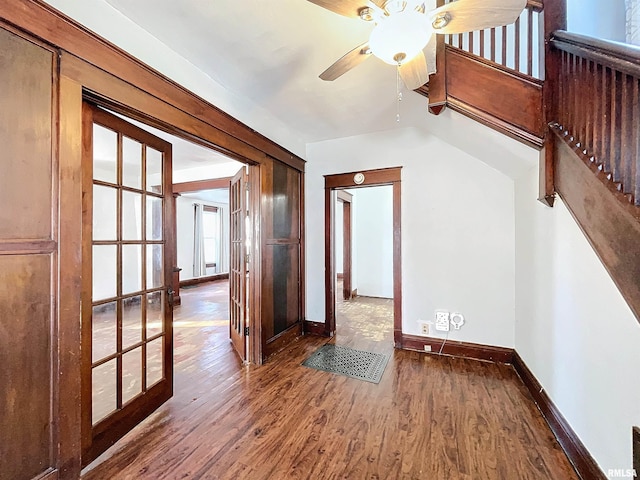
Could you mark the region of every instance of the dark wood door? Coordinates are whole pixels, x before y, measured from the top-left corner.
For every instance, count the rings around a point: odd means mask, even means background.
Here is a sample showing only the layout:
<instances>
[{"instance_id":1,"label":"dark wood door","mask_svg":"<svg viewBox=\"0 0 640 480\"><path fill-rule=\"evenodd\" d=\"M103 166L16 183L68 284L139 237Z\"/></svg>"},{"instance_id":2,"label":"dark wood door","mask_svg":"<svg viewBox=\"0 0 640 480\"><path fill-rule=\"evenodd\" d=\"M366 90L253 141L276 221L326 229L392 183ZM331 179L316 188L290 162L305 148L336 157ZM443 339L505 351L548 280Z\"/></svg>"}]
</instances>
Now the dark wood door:
<instances>
[{"instance_id":1,"label":"dark wood door","mask_svg":"<svg viewBox=\"0 0 640 480\"><path fill-rule=\"evenodd\" d=\"M247 292L246 224L247 220L247 199L248 195L246 170L244 166L233 178L230 185L230 217L230 279L229 283L230 299L229 307L230 319L230 337L234 348L243 361L247 361L246 340Z\"/></svg>"},{"instance_id":2,"label":"dark wood door","mask_svg":"<svg viewBox=\"0 0 640 480\"><path fill-rule=\"evenodd\" d=\"M83 311L83 388L82 392L83 464L87 464L172 396L173 390L172 353L172 283L175 245L174 232L172 227L173 211L171 171L171 145L117 117L86 103L83 108L83 199Z\"/></svg>"}]
</instances>

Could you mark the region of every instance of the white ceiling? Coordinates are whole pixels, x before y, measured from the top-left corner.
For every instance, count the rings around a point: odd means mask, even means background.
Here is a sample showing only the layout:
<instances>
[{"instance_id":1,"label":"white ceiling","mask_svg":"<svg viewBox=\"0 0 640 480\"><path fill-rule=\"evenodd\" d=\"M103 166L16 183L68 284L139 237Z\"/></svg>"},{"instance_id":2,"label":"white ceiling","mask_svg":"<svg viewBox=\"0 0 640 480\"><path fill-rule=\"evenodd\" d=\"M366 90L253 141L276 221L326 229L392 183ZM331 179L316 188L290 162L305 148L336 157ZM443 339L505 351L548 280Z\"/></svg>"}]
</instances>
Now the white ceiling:
<instances>
[{"instance_id":1,"label":"white ceiling","mask_svg":"<svg viewBox=\"0 0 640 480\"><path fill-rule=\"evenodd\" d=\"M174 183L185 182L197 180L228 177L235 175L244 164L216 151L191 142L119 114L112 112L111 113L172 144L172 167ZM98 150L103 150L106 146L98 146Z\"/></svg>"},{"instance_id":2,"label":"white ceiling","mask_svg":"<svg viewBox=\"0 0 640 480\"><path fill-rule=\"evenodd\" d=\"M44 0L53 6L256 130L304 158L310 145L316 142L392 130L400 136L405 129L417 128L425 135L434 135L512 178L516 178L536 164L538 154L530 148L450 110L436 117L427 113L427 99L414 92L406 92L400 105L401 121L396 123L396 73L394 68L373 57L333 82L323 82L317 76L344 54L367 39L372 26L358 19L343 17L304 0L87 0ZM211 177L209 169L192 165L174 174L174 182ZM229 177L236 165L227 163ZM202 160L195 154L193 162Z\"/></svg>"},{"instance_id":3,"label":"white ceiling","mask_svg":"<svg viewBox=\"0 0 640 480\"><path fill-rule=\"evenodd\" d=\"M135 0L105 0L112 6L201 70L222 86L260 106L283 123L296 130L305 143L397 128L395 99L396 73L394 68L373 57L334 82L324 82L317 76L345 53L368 39L372 25L361 20L343 17L303 0L280 0L273 2L262 0ZM426 116L427 99L412 92L405 92L405 97L412 96L423 105Z\"/></svg>"},{"instance_id":4,"label":"white ceiling","mask_svg":"<svg viewBox=\"0 0 640 480\"><path fill-rule=\"evenodd\" d=\"M229 188L219 189L202 190L197 192L193 192L185 193L180 196L190 198L197 200L202 200L214 203L223 204L229 204Z\"/></svg>"}]
</instances>

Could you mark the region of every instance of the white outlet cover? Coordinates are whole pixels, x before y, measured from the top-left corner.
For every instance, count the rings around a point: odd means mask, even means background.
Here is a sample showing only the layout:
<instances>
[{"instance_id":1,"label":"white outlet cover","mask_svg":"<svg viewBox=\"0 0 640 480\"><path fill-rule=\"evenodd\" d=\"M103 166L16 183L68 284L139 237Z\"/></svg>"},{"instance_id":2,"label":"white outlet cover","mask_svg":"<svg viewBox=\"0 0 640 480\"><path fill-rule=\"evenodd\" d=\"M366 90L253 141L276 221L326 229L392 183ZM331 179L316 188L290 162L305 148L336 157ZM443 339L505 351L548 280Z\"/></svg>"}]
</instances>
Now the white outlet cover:
<instances>
[{"instance_id":1,"label":"white outlet cover","mask_svg":"<svg viewBox=\"0 0 640 480\"><path fill-rule=\"evenodd\" d=\"M428 336L430 332L430 324L426 322L421 322L420 325L420 334L423 335Z\"/></svg>"},{"instance_id":2,"label":"white outlet cover","mask_svg":"<svg viewBox=\"0 0 640 480\"><path fill-rule=\"evenodd\" d=\"M446 332L450 331L450 313L447 311L435 311L435 330L440 331Z\"/></svg>"}]
</instances>

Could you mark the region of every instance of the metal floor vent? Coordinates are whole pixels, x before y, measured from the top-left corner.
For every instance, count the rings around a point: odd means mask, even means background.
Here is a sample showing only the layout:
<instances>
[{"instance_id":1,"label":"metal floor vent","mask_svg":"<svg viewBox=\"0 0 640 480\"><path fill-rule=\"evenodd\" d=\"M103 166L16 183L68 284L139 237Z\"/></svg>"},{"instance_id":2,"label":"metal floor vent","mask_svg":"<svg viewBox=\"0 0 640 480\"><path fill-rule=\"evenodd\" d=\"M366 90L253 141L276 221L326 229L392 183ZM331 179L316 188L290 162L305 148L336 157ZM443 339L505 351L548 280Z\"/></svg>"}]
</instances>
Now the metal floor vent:
<instances>
[{"instance_id":1,"label":"metal floor vent","mask_svg":"<svg viewBox=\"0 0 640 480\"><path fill-rule=\"evenodd\" d=\"M388 360L388 355L352 349L351 348L327 344L323 346L302 363L303 366L346 376L378 384L382 376Z\"/></svg>"}]
</instances>

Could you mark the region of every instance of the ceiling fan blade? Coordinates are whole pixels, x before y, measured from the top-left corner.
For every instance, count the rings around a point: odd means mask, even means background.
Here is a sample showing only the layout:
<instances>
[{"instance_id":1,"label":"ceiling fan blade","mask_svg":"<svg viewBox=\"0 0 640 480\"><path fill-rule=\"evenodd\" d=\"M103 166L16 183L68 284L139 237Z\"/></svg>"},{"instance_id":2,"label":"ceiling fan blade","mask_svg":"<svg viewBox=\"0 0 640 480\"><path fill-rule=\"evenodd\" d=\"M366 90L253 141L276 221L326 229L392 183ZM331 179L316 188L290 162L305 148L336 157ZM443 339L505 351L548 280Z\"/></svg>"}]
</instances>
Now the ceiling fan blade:
<instances>
[{"instance_id":1,"label":"ceiling fan blade","mask_svg":"<svg viewBox=\"0 0 640 480\"><path fill-rule=\"evenodd\" d=\"M435 21L434 27L437 27L438 19L448 15L450 20L442 28L434 28L438 34L455 34L462 33L511 24L518 18L527 4L527 0L458 0L428 12L430 17Z\"/></svg>"},{"instance_id":2,"label":"ceiling fan blade","mask_svg":"<svg viewBox=\"0 0 640 480\"><path fill-rule=\"evenodd\" d=\"M363 8L371 6L367 0L307 0L310 2L333 12L347 17L358 18L360 17L359 13Z\"/></svg>"},{"instance_id":3,"label":"ceiling fan blade","mask_svg":"<svg viewBox=\"0 0 640 480\"><path fill-rule=\"evenodd\" d=\"M338 78L348 71L357 66L371 56L370 50L367 41L359 46L350 51L334 63L319 76L323 80L328 81L332 81Z\"/></svg>"},{"instance_id":4,"label":"ceiling fan blade","mask_svg":"<svg viewBox=\"0 0 640 480\"><path fill-rule=\"evenodd\" d=\"M408 62L398 66L400 75L407 89L414 90L420 87L429 81L429 76L426 58L423 52L421 52Z\"/></svg>"},{"instance_id":5,"label":"ceiling fan blade","mask_svg":"<svg viewBox=\"0 0 640 480\"><path fill-rule=\"evenodd\" d=\"M437 35L432 35L430 40L423 50L425 56L427 67L427 71L429 75L435 74L437 70L437 63L436 59L437 47Z\"/></svg>"}]
</instances>

